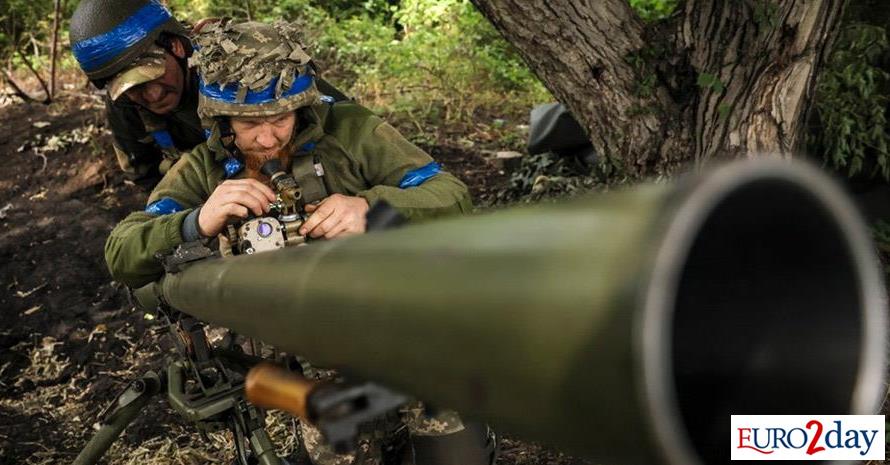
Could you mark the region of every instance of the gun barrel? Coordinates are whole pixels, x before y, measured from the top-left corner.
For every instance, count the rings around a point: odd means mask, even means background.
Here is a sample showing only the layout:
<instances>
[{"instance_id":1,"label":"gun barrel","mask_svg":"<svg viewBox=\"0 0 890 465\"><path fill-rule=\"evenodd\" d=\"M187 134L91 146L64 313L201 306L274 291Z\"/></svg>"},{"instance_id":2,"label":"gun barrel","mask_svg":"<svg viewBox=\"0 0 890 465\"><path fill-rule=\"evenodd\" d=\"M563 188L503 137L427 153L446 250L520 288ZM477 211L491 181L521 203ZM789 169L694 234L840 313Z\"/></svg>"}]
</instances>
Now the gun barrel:
<instances>
[{"instance_id":1,"label":"gun barrel","mask_svg":"<svg viewBox=\"0 0 890 465\"><path fill-rule=\"evenodd\" d=\"M759 160L726 165L672 184L662 183L555 204L534 206L404 227L400 229L250 256L206 261L164 278L155 291L177 309L300 354L322 366L341 367L443 407L453 408L517 435L554 444L606 463L665 463L679 465L728 462L729 414L873 414L883 393L885 372L886 308L883 285L868 233L852 204L832 181L812 167L775 160Z\"/></svg>"}]
</instances>

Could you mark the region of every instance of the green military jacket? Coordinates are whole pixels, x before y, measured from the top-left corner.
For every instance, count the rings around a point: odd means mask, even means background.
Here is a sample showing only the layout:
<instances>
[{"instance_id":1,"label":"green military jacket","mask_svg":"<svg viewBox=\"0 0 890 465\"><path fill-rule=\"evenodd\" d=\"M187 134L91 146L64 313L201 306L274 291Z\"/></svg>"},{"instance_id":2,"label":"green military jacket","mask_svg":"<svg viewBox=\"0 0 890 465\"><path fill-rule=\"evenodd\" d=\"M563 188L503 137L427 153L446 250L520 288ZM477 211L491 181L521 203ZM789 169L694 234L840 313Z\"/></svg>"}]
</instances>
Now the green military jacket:
<instances>
[{"instance_id":1,"label":"green military jacket","mask_svg":"<svg viewBox=\"0 0 890 465\"><path fill-rule=\"evenodd\" d=\"M385 200L411 221L449 214L470 212L472 206L467 187L451 174L441 171L415 187L399 188L400 182L407 173L430 164L433 159L403 137L391 126L360 105L348 102L333 103L301 108L295 143L296 147L313 147L310 153L324 168L323 182L329 194L338 193L365 198L371 206L379 200ZM175 164L153 191L147 201L150 206L162 200L176 205L175 212L157 215L146 211L132 213L114 228L105 245L106 262L114 279L132 287L140 287L160 278L163 273L162 265L153 257L156 252L168 250L183 242L181 230L183 221L189 213L201 206L217 186L226 179L225 162L228 154L213 153L205 144L201 144Z\"/></svg>"}]
</instances>

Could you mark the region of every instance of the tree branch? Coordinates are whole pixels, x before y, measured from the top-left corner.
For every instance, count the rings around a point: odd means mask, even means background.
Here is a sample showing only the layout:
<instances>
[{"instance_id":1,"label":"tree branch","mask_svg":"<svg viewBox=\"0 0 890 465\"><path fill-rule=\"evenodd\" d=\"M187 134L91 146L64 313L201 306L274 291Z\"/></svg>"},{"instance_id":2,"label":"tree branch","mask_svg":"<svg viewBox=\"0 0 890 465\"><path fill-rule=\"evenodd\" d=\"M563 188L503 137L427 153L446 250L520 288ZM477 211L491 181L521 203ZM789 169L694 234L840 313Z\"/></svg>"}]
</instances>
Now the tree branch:
<instances>
[{"instance_id":1,"label":"tree branch","mask_svg":"<svg viewBox=\"0 0 890 465\"><path fill-rule=\"evenodd\" d=\"M32 101L45 104L48 103L46 100L41 101L27 94L12 78L5 69L2 69L3 77L12 88L15 94L21 98L26 101Z\"/></svg>"},{"instance_id":2,"label":"tree branch","mask_svg":"<svg viewBox=\"0 0 890 465\"><path fill-rule=\"evenodd\" d=\"M48 88L46 83L43 79L35 69L28 59L26 55L21 52L17 47L15 51L22 59L24 63L30 72L35 76L44 92L46 98L39 102L46 104L51 102L51 94ZM34 99L34 101L40 101L38 100Z\"/></svg>"}]
</instances>

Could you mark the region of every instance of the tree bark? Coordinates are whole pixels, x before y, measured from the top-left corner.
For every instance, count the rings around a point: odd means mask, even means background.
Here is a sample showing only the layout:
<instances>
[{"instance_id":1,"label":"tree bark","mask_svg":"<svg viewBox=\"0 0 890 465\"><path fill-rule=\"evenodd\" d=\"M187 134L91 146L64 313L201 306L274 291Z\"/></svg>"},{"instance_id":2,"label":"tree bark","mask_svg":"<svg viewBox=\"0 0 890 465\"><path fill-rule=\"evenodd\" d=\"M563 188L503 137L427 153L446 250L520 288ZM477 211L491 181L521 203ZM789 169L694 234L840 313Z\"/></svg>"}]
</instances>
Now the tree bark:
<instances>
[{"instance_id":1,"label":"tree bark","mask_svg":"<svg viewBox=\"0 0 890 465\"><path fill-rule=\"evenodd\" d=\"M844 0L740 0L736 1L686 0L670 19L645 25L624 0L473 0L480 10L517 49L551 92L570 109L588 132L596 150L632 177L663 172L690 161L702 163L714 158L768 152L790 155L802 149L803 132L817 72L838 29Z\"/></svg>"}]
</instances>

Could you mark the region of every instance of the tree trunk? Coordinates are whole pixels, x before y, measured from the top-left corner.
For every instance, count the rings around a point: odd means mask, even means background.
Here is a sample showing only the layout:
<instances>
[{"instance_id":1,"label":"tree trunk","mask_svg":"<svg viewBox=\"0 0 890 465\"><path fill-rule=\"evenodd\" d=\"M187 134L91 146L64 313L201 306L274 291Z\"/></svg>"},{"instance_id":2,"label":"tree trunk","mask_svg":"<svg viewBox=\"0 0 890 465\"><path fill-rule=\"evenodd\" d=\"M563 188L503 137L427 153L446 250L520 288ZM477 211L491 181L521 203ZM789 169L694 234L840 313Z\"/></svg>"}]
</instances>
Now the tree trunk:
<instances>
[{"instance_id":1,"label":"tree trunk","mask_svg":"<svg viewBox=\"0 0 890 465\"><path fill-rule=\"evenodd\" d=\"M844 1L840 0L746 0L733 1L689 0L682 2L673 16L662 22L644 24L625 0L473 0L482 12L518 50L552 93L569 108L588 132L595 148L613 165L634 176L665 172L677 165L692 161L702 163L714 158L768 152L790 155L800 150L816 74L837 31Z\"/></svg>"},{"instance_id":2,"label":"tree trunk","mask_svg":"<svg viewBox=\"0 0 890 465\"><path fill-rule=\"evenodd\" d=\"M53 29L51 49L50 75L49 94L50 100L54 99L56 94L57 61L58 36L59 32L60 22L61 0L55 0L54 7L54 12Z\"/></svg>"}]
</instances>

